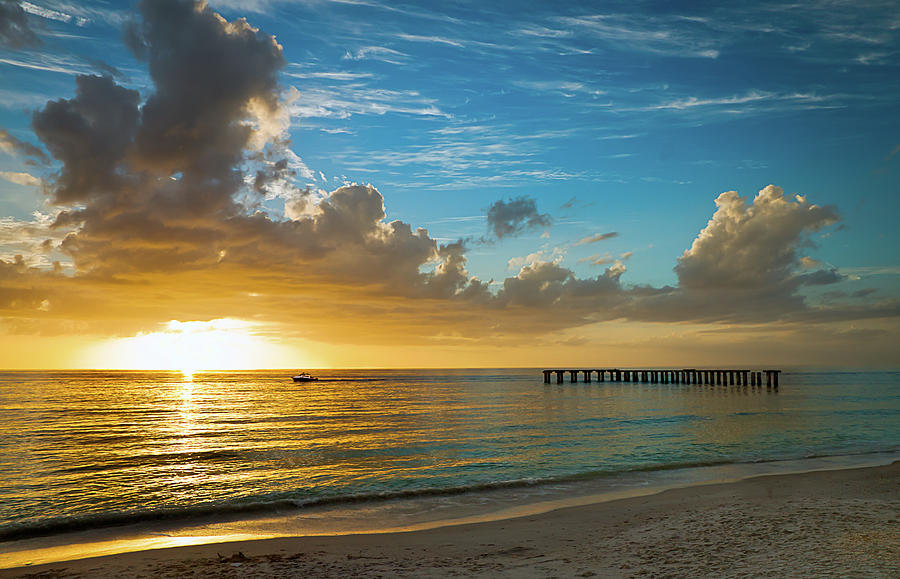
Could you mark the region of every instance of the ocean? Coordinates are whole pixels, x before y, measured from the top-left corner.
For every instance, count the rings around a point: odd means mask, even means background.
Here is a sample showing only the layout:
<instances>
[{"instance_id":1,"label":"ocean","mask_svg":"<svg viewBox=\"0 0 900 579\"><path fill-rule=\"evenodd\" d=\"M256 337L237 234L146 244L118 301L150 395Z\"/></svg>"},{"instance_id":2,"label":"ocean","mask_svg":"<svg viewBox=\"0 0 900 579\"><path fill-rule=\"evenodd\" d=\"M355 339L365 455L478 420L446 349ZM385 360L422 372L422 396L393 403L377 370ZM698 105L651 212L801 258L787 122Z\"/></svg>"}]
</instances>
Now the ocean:
<instances>
[{"instance_id":1,"label":"ocean","mask_svg":"<svg viewBox=\"0 0 900 579\"><path fill-rule=\"evenodd\" d=\"M555 505L605 495L610 497L657 488L777 472L883 464L900 458L900 372L782 372L778 391L759 387L604 382L544 384L540 369L503 370L320 370L318 383L293 383L290 371L200 373L95 371L3 372L0 381L0 554L68 540L82 532L177 537L339 533L426 527L450 520L470 520L518 512L525 505Z\"/></svg>"}]
</instances>

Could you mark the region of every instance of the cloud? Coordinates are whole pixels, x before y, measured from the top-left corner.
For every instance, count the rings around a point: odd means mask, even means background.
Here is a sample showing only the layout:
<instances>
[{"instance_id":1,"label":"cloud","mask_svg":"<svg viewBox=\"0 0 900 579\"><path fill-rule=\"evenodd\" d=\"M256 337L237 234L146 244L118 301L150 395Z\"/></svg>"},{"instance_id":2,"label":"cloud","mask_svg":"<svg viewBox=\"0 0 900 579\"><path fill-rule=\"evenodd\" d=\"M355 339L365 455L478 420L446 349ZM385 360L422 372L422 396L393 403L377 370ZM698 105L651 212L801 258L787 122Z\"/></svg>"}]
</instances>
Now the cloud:
<instances>
[{"instance_id":1,"label":"cloud","mask_svg":"<svg viewBox=\"0 0 900 579\"><path fill-rule=\"evenodd\" d=\"M37 45L41 42L29 25L25 10L17 1L9 0L1 0L0 5L0 46L11 48L20 48Z\"/></svg>"},{"instance_id":2,"label":"cloud","mask_svg":"<svg viewBox=\"0 0 900 579\"><path fill-rule=\"evenodd\" d=\"M551 250L543 249L523 257L514 257L509 259L507 263L507 269L513 270L521 268L526 265L531 265L542 261L551 262L555 264L559 264L564 260L566 253L565 248L557 247L553 247Z\"/></svg>"},{"instance_id":3,"label":"cloud","mask_svg":"<svg viewBox=\"0 0 900 579\"><path fill-rule=\"evenodd\" d=\"M138 127L140 98L137 92L119 86L109 77L79 76L76 80L76 95L74 99L51 101L41 110L34 113L32 125L36 134L55 158L63 163L63 169L52 187L57 203L84 201L101 196L127 195L129 188L120 166L128 155Z\"/></svg>"},{"instance_id":4,"label":"cloud","mask_svg":"<svg viewBox=\"0 0 900 579\"><path fill-rule=\"evenodd\" d=\"M618 232L609 232L607 233L600 233L580 239L574 243L574 246L586 245L613 238L619 236Z\"/></svg>"},{"instance_id":5,"label":"cloud","mask_svg":"<svg viewBox=\"0 0 900 579\"><path fill-rule=\"evenodd\" d=\"M0 259L14 259L17 254L31 265L45 267L53 267L53 260L58 261L62 256L58 255L55 249L65 236L65 232L52 229L53 215L34 212L31 220L19 220L11 218L0 219Z\"/></svg>"},{"instance_id":6,"label":"cloud","mask_svg":"<svg viewBox=\"0 0 900 579\"><path fill-rule=\"evenodd\" d=\"M489 207L487 214L488 228L499 238L517 235L524 232L542 227L548 227L552 222L552 218L547 214L541 214L537 211L535 199L524 196L506 201L498 200Z\"/></svg>"},{"instance_id":7,"label":"cloud","mask_svg":"<svg viewBox=\"0 0 900 579\"><path fill-rule=\"evenodd\" d=\"M711 33L707 24L703 19L680 19L676 17L655 17L644 14L592 14L577 17L565 16L557 18L559 23L568 28L575 28L605 43L612 50L629 50L664 55L684 57L714 59L719 56L721 41ZM549 32L541 36L552 36Z\"/></svg>"},{"instance_id":8,"label":"cloud","mask_svg":"<svg viewBox=\"0 0 900 579\"><path fill-rule=\"evenodd\" d=\"M627 299L619 283L619 278L625 271L624 266L608 268L603 275L590 279L578 279L571 270L555 262L538 261L524 266L516 276L504 280L502 288L497 294L496 302L503 307L515 306L541 309L549 313L548 308L571 311L574 320L579 320L582 325L591 315L584 307L598 308L610 311Z\"/></svg>"},{"instance_id":9,"label":"cloud","mask_svg":"<svg viewBox=\"0 0 900 579\"><path fill-rule=\"evenodd\" d=\"M441 44L460 48L464 48L465 44L461 41L444 37L434 36L425 36L402 33L395 36L398 38L412 42L419 42Z\"/></svg>"},{"instance_id":10,"label":"cloud","mask_svg":"<svg viewBox=\"0 0 900 579\"><path fill-rule=\"evenodd\" d=\"M885 159L885 160L889 160L893 157L899 152L900 152L900 144L899 144L893 148L889 153Z\"/></svg>"},{"instance_id":11,"label":"cloud","mask_svg":"<svg viewBox=\"0 0 900 579\"><path fill-rule=\"evenodd\" d=\"M4 129L0 129L0 150L11 155L23 155L43 163L49 162L47 155L39 148L31 144L16 138Z\"/></svg>"},{"instance_id":12,"label":"cloud","mask_svg":"<svg viewBox=\"0 0 900 579\"><path fill-rule=\"evenodd\" d=\"M319 118L332 118L345 119L355 115L381 115L392 113L429 117L441 116L446 117L450 116L437 107L436 100L422 96L419 92L369 88L365 86L352 85L338 88L328 87L305 87L303 91L297 91L296 96L290 104L290 114L304 119Z\"/></svg>"},{"instance_id":13,"label":"cloud","mask_svg":"<svg viewBox=\"0 0 900 579\"><path fill-rule=\"evenodd\" d=\"M688 289L716 287L743 290L757 288L771 290L793 284L793 271L801 262L796 252L798 248L810 245L808 234L838 221L839 216L835 207L812 205L799 195L792 200L785 197L783 189L770 185L760 191L750 207L735 191L723 192L716 200L717 211L707 225L680 258L675 268L680 287Z\"/></svg>"},{"instance_id":14,"label":"cloud","mask_svg":"<svg viewBox=\"0 0 900 579\"><path fill-rule=\"evenodd\" d=\"M760 191L750 205L734 191L721 193L716 200L717 211L679 259L674 269L678 277L678 286L661 292L653 291L629 305L629 316L641 319L745 322L836 315L837 309L829 313L810 307L801 291L804 287L837 283L845 278L834 269L810 270L815 265L797 255L798 249L813 246L810 234L839 221L839 215L835 207L811 204L802 196L786 197L782 188L770 185Z\"/></svg>"},{"instance_id":15,"label":"cloud","mask_svg":"<svg viewBox=\"0 0 900 579\"><path fill-rule=\"evenodd\" d=\"M617 259L607 252L602 255L596 254L583 258L578 259L578 263L583 263L588 262L592 265L605 265L614 264L618 266L623 266L623 262L631 258L633 254L631 251L622 253Z\"/></svg>"},{"instance_id":16,"label":"cloud","mask_svg":"<svg viewBox=\"0 0 900 579\"><path fill-rule=\"evenodd\" d=\"M841 271L804 266L800 251L812 244L810 234L838 220L836 208L814 206L801 197L786 198L778 187L768 186L749 204L734 192L720 194L713 217L677 262L678 287L629 286L622 282L628 253L614 259L600 275L580 279L556 253L538 252L512 264L519 271L506 279L483 281L469 274L465 242L434 239L426 229L386 217L384 196L373 185L348 183L329 191L296 182L316 176L289 147L285 122L296 101L277 81L285 60L277 41L242 19L227 21L205 5L178 0L143 1L126 37L133 51L148 63L152 85L146 95L124 87L109 77L77 76L74 97L50 101L32 116L33 130L60 167L44 184L59 213L28 228L14 220L3 225L8 246L16 233L28 231L29 244L0 260L0 324L28 332L52 318L60 324L89 324L96 332L131 333L165 320L249 319L279 322L287 334L334 342L419 343L423 338L496 336L513 341L557 330L562 319L571 327L615 320L707 322L820 321L899 315L895 303L811 306L803 290L841 281ZM498 239L551 225L551 216L539 212L534 198L520 197L494 202L487 210L488 228ZM74 274L66 276L25 252L59 252L72 261ZM39 151L2 133L3 150L36 156ZM580 245L611 238L612 232L585 237Z\"/></svg>"},{"instance_id":17,"label":"cloud","mask_svg":"<svg viewBox=\"0 0 900 579\"><path fill-rule=\"evenodd\" d=\"M24 186L38 186L41 184L41 180L28 173L22 172L14 172L0 171L0 178L2 178L13 183Z\"/></svg>"},{"instance_id":18,"label":"cloud","mask_svg":"<svg viewBox=\"0 0 900 579\"><path fill-rule=\"evenodd\" d=\"M813 269L821 266L822 264L821 262L812 258L808 256L800 257L800 266L804 269Z\"/></svg>"},{"instance_id":19,"label":"cloud","mask_svg":"<svg viewBox=\"0 0 900 579\"><path fill-rule=\"evenodd\" d=\"M88 23L89 19L79 16L74 16L68 13L36 5L29 2L22 1L21 5L24 10L29 13L46 19L69 23L74 21L76 25L83 26Z\"/></svg>"},{"instance_id":20,"label":"cloud","mask_svg":"<svg viewBox=\"0 0 900 579\"><path fill-rule=\"evenodd\" d=\"M399 221L386 222L382 195L372 186L348 185L326 193L295 187L293 178L315 178L311 170L286 146L284 114L290 105L276 79L284 62L279 44L241 19L229 23L202 4L167 0L139 4L140 17L129 26L129 42L137 54L148 61L154 90L142 105L139 93L120 86L110 77L77 76L75 97L53 101L34 114L33 130L62 167L49 186L53 201L62 207L54 226L71 230L60 246L73 260L80 274L115 279L131 275L154 275L229 267L291 277L302 270L306 285L360 282L395 295L452 297L460 292L474 299L487 288L466 274L463 244L440 245L423 230ZM260 210L260 198L283 197L287 220Z\"/></svg>"},{"instance_id":21,"label":"cloud","mask_svg":"<svg viewBox=\"0 0 900 579\"><path fill-rule=\"evenodd\" d=\"M400 51L382 46L367 46L359 48L355 51L347 51L344 56L344 60L375 60L393 64L404 64L410 57L409 55Z\"/></svg>"}]
</instances>

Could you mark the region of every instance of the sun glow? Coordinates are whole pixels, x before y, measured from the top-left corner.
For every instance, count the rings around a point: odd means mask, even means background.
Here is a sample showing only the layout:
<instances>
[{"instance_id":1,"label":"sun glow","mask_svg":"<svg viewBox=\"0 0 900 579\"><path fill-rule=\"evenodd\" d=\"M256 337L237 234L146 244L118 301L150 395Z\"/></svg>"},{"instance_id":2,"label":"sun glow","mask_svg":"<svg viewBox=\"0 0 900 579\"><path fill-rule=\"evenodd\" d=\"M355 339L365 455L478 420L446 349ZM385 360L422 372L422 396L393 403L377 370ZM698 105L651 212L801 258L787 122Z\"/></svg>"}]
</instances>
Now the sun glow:
<instances>
[{"instance_id":1,"label":"sun glow","mask_svg":"<svg viewBox=\"0 0 900 579\"><path fill-rule=\"evenodd\" d=\"M103 345L97 357L104 360L98 367L180 371L186 383L191 381L196 372L204 370L239 370L302 364L295 351L258 334L260 326L242 320L223 318L209 321L170 321L162 331L140 333L133 337L112 340ZM294 364L277 361L294 359Z\"/></svg>"}]
</instances>

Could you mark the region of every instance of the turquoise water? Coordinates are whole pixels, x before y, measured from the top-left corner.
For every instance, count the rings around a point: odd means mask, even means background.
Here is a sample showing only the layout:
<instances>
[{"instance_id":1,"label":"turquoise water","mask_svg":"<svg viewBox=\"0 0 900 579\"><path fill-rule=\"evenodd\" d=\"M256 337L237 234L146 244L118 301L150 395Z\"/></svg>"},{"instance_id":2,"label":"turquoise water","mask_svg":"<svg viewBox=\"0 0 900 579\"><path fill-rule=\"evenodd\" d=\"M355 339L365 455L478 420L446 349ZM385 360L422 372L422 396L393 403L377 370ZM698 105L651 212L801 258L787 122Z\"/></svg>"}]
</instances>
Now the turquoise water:
<instances>
[{"instance_id":1,"label":"turquoise water","mask_svg":"<svg viewBox=\"0 0 900 579\"><path fill-rule=\"evenodd\" d=\"M900 373L782 373L779 391L748 387L612 383L544 384L539 370L327 371L318 372L321 382L295 385L287 372L198 373L188 381L178 373L97 372L1 373L0 387L0 539L6 541L79 529L155 520L187 520L201 516L302 512L328 505L370 505L389 499L408 500L429 496L490 496L490 489L536 489L637 480L634 474L710 465L756 464L811 457L838 457L900 452Z\"/></svg>"}]
</instances>

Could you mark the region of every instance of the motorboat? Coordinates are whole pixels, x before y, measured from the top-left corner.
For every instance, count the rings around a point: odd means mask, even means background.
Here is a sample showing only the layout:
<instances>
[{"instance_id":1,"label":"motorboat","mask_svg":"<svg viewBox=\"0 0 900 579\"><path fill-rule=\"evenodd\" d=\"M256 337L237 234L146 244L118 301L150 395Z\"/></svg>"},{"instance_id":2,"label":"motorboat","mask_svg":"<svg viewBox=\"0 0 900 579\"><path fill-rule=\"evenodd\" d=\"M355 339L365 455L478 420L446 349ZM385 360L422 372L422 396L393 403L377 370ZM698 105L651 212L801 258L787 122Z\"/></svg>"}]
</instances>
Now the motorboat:
<instances>
[{"instance_id":1,"label":"motorboat","mask_svg":"<svg viewBox=\"0 0 900 579\"><path fill-rule=\"evenodd\" d=\"M318 378L311 375L307 373L302 373L292 377L294 382L307 382L318 381Z\"/></svg>"}]
</instances>

